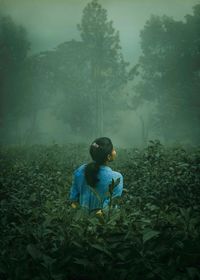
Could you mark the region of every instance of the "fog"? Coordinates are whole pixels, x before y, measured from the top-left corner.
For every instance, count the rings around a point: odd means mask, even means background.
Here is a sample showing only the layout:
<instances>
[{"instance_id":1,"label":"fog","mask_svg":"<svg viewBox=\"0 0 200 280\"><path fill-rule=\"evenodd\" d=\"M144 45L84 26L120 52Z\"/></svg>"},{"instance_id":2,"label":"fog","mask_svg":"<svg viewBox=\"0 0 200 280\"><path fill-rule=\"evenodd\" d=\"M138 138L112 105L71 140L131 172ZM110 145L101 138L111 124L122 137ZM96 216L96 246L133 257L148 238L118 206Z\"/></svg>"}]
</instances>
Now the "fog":
<instances>
[{"instance_id":1,"label":"fog","mask_svg":"<svg viewBox=\"0 0 200 280\"><path fill-rule=\"evenodd\" d=\"M142 52L140 32L144 29L147 21L154 15L161 17L165 15L173 19L174 25L180 23L186 23L185 15L193 15L193 6L200 4L200 1L187 0L101 0L97 1L107 12L108 21L112 20L114 31L118 30L122 54L125 61L129 63L127 67L127 72L139 64L138 73L125 82L119 82L119 76L110 75L104 77L104 88L98 81L93 88L91 76L79 68L85 53L82 49L75 51L75 44L62 51L55 53L59 46L66 42L81 42L82 38L76 24L81 24L83 10L90 1L80 0L6 0L0 2L1 17L10 16L15 26L21 26L25 28L30 47L27 51L26 60L37 57L43 52L50 51L45 60L39 62L39 70L31 70L28 74L29 63L25 64L27 68L20 66L22 70L18 70L18 63L14 64L10 63L9 56L4 55L1 70L3 74L1 81L1 144L17 144L21 145L78 142L90 143L94 138L102 136L110 137L115 145L121 147L143 147L150 139L158 139L165 144L181 143L185 145L197 145L200 139L199 122L199 113L200 103L198 89L200 77L200 67L189 69L194 75L189 75L183 89L180 85L184 81L182 69L192 63L180 65L181 60L176 59L168 60L174 57L166 48L164 52L166 56L164 62L169 64L167 69L172 69L172 77L165 73L165 66L160 71L161 80L155 80L157 67L151 81L147 79L152 75L148 64L152 56L148 58L148 52ZM177 49L182 41L187 42L187 37L191 33L190 31L182 38L179 31L175 27L175 35L168 39L174 41L173 46ZM15 43L14 39L9 41L5 35L12 29L7 28L0 36L0 40L8 40L5 44L10 51ZM152 32L149 28L149 36L143 37L144 42L143 46L147 46L148 41L158 29L154 30L152 25ZM142 91L137 89L141 81L144 81ZM88 50L84 66L89 63ZM97 103L94 96L102 96ZM180 50L189 48L186 43ZM134 96L140 96L138 104ZM179 75L174 77L174 73L180 70ZM16 77L15 73L20 71L21 75ZM183 28L190 27L190 21ZM190 61L195 61L197 57L192 57ZM114 66L109 66L112 70L115 74ZM67 71L59 72L62 67ZM17 86L10 87L15 81ZM176 101L183 97L183 102ZM200 31L200 20L197 24ZM145 59L139 60L143 54ZM188 37L190 41L197 40ZM65 52L70 57L65 58ZM28 73L25 79L23 73ZM161 34L158 40L160 45ZM161 57L159 51L158 61ZM171 102L170 95L174 98ZM91 84L87 83L91 78ZM155 90L156 96L152 96ZM94 92L97 84L98 89ZM142 76L146 72L145 78ZM194 37L199 35L195 33ZM20 53L20 49L16 53ZM153 90L149 90L152 86Z\"/></svg>"}]
</instances>

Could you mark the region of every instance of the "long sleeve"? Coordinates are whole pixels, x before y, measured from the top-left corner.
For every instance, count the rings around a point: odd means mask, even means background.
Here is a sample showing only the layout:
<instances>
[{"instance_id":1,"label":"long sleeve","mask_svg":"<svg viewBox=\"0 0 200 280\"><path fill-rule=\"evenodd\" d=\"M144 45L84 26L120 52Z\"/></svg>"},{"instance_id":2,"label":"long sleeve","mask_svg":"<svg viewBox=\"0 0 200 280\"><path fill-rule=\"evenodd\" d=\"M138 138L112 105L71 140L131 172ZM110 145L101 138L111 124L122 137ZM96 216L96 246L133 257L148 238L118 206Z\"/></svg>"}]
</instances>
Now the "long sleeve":
<instances>
[{"instance_id":1,"label":"long sleeve","mask_svg":"<svg viewBox=\"0 0 200 280\"><path fill-rule=\"evenodd\" d=\"M77 182L76 171L76 169L73 173L72 183L70 191L70 195L69 199L72 201L79 201L79 190Z\"/></svg>"}]
</instances>

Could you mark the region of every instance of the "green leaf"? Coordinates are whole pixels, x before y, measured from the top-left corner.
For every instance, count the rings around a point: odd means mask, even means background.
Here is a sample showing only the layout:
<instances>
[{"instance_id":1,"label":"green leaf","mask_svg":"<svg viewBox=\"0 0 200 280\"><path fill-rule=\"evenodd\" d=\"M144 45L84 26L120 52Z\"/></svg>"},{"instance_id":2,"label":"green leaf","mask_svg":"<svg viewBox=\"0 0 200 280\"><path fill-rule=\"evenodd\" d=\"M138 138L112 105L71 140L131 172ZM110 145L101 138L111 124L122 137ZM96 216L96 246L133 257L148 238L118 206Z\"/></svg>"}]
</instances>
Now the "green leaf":
<instances>
[{"instance_id":1,"label":"green leaf","mask_svg":"<svg viewBox=\"0 0 200 280\"><path fill-rule=\"evenodd\" d=\"M36 193L35 193L31 194L31 195L29 199L34 202L37 201Z\"/></svg>"},{"instance_id":2,"label":"green leaf","mask_svg":"<svg viewBox=\"0 0 200 280\"><path fill-rule=\"evenodd\" d=\"M28 244L26 248L27 248L28 253L30 254L33 259L38 260L36 259L41 259L42 254L40 250L38 250L34 244Z\"/></svg>"},{"instance_id":3,"label":"green leaf","mask_svg":"<svg viewBox=\"0 0 200 280\"><path fill-rule=\"evenodd\" d=\"M190 279L194 279L196 276L199 277L200 277L200 274L198 269L193 267L187 267L186 269L188 274L190 278Z\"/></svg>"},{"instance_id":4,"label":"green leaf","mask_svg":"<svg viewBox=\"0 0 200 280\"><path fill-rule=\"evenodd\" d=\"M74 262L81 265L86 266L84 267L91 265L91 262L86 259L82 259L74 258Z\"/></svg>"},{"instance_id":5,"label":"green leaf","mask_svg":"<svg viewBox=\"0 0 200 280\"><path fill-rule=\"evenodd\" d=\"M112 254L106 249L102 246L98 244L94 244L90 246L100 251L105 253L111 257L112 257Z\"/></svg>"},{"instance_id":6,"label":"green leaf","mask_svg":"<svg viewBox=\"0 0 200 280\"><path fill-rule=\"evenodd\" d=\"M116 179L116 180L115 182L113 178L112 177L112 181L109 185L109 190L110 194L112 194L115 187L119 184L120 180L120 177Z\"/></svg>"},{"instance_id":7,"label":"green leaf","mask_svg":"<svg viewBox=\"0 0 200 280\"><path fill-rule=\"evenodd\" d=\"M47 268L53 264L56 260L47 255L44 254L42 258L43 258L43 263L41 264L45 265L43 266Z\"/></svg>"},{"instance_id":8,"label":"green leaf","mask_svg":"<svg viewBox=\"0 0 200 280\"><path fill-rule=\"evenodd\" d=\"M161 232L150 229L145 229L143 232L143 243L144 243L153 238L153 237L157 237L160 233Z\"/></svg>"}]
</instances>

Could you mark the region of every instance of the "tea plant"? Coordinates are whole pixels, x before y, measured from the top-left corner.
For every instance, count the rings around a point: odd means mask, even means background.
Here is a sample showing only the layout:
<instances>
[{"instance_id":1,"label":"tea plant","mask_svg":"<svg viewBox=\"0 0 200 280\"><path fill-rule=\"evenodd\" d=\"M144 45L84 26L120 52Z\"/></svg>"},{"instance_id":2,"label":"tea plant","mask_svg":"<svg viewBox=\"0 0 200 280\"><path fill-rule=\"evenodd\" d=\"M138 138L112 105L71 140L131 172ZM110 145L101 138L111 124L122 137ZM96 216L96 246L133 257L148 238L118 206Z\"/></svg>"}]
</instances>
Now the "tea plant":
<instances>
[{"instance_id":1,"label":"tea plant","mask_svg":"<svg viewBox=\"0 0 200 280\"><path fill-rule=\"evenodd\" d=\"M158 141L150 141L148 147L143 150L131 149L118 149L118 161L111 163L111 168L122 173L124 177L124 189L122 197L116 201L112 201L111 195L116 182L112 181L108 190L111 200L108 208L102 211L102 215L90 214L79 207L73 209L68 198L74 169L84 162L90 161L86 145L46 146L37 145L30 147L1 147L0 168L1 172L0 181L1 186L0 193L1 232L0 245L0 279L20 280L27 279L53 279L57 280L76 279L135 279L178 280L190 279L195 280L200 278L200 149L196 147L188 151L181 147L165 147ZM113 207L116 203L119 207Z\"/></svg>"}]
</instances>

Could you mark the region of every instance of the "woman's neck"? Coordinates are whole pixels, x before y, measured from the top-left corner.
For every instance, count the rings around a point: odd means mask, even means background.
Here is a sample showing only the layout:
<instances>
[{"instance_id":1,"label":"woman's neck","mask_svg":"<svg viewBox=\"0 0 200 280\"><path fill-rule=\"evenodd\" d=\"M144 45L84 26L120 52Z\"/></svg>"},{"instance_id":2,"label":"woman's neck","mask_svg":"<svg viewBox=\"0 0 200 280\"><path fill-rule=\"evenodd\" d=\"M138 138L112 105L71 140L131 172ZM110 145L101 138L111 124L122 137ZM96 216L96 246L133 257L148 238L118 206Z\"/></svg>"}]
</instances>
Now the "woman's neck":
<instances>
[{"instance_id":1,"label":"woman's neck","mask_svg":"<svg viewBox=\"0 0 200 280\"><path fill-rule=\"evenodd\" d=\"M109 165L107 160L106 162L101 165L108 166Z\"/></svg>"}]
</instances>

